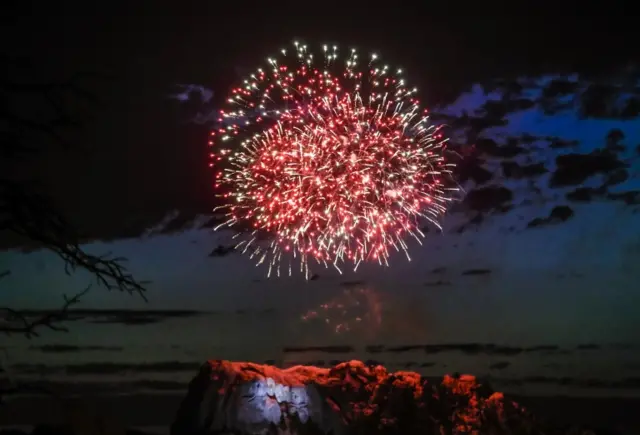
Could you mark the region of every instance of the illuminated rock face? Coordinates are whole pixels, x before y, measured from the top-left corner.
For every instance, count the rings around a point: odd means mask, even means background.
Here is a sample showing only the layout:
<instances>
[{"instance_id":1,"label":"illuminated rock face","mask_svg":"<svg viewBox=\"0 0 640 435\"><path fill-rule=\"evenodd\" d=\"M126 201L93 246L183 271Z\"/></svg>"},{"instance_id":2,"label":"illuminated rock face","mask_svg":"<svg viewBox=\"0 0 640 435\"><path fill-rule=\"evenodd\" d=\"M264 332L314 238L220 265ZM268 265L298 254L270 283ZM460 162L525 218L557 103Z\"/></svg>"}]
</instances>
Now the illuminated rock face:
<instances>
[{"instance_id":1,"label":"illuminated rock face","mask_svg":"<svg viewBox=\"0 0 640 435\"><path fill-rule=\"evenodd\" d=\"M199 373L192 381L171 429L173 435L228 433L254 434L289 433L307 434L386 433L410 434L515 433L541 433L531 416L514 402L506 401L501 393L494 393L487 387L480 385L473 376L446 377L434 383L413 372L388 373L383 367L368 367L356 361L341 364L329 369L301 366L283 370L271 366L223 361L210 361L203 365Z\"/></svg>"},{"instance_id":2,"label":"illuminated rock face","mask_svg":"<svg viewBox=\"0 0 640 435\"><path fill-rule=\"evenodd\" d=\"M279 383L270 377L253 379L235 386L236 392L232 396L231 407L225 410L228 423L222 422L222 425L240 429L249 433L254 433L254 429L260 429L271 424L279 425L281 421L290 418L297 418L301 423L306 424L312 416L314 421L319 421L322 415L322 399L311 385L307 386L302 385L294 386Z\"/></svg>"}]
</instances>

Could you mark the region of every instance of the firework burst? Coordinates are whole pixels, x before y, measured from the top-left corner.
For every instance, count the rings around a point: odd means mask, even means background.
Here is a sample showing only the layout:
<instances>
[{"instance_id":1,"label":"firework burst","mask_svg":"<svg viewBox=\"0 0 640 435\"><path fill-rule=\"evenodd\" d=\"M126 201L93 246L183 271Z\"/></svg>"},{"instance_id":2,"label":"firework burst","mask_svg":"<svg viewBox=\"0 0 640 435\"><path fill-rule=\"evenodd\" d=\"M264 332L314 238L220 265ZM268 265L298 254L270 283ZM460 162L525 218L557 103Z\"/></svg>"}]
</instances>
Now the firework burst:
<instances>
[{"instance_id":1,"label":"firework burst","mask_svg":"<svg viewBox=\"0 0 640 435\"><path fill-rule=\"evenodd\" d=\"M224 189L226 221L215 229L234 226L248 228L235 234L239 238L236 248L257 259L257 264L268 263L269 275L286 267L290 275L294 263L309 277L311 263L339 268L346 263L352 264L355 270L361 262L374 261L387 266L391 250L403 251L410 260L406 238L411 237L420 242L424 235L419 226L427 221L438 227L453 190L446 181L452 165L445 160L443 152L446 142L438 127L429 123L427 111L420 108L415 89L406 87L401 70L392 71L374 54L362 63L355 49L340 59L337 47L323 47L323 54L318 60L306 46L295 43L291 50L282 50L280 57L268 59L268 67L258 69L230 93L227 110L221 110L217 128L211 132L212 166L216 168L216 188Z\"/></svg>"}]
</instances>

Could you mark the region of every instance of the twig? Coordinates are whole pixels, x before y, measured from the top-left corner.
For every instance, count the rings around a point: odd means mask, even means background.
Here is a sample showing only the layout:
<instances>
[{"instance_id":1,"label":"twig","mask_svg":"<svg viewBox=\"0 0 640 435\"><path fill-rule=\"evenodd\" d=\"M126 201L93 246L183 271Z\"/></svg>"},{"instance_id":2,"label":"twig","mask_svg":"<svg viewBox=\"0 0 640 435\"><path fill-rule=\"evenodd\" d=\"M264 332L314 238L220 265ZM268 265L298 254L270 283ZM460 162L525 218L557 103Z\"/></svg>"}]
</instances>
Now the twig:
<instances>
[{"instance_id":1,"label":"twig","mask_svg":"<svg viewBox=\"0 0 640 435\"><path fill-rule=\"evenodd\" d=\"M25 315L22 311L13 309L8 307L0 307L0 312L5 313L4 318L6 324L0 326L0 331L6 334L10 334L14 333L23 334L28 338L36 337L40 334L35 330L41 327L45 327L53 331L68 332L68 329L64 326L56 324L62 322L68 319L68 311L70 307L76 305L80 302L80 298L89 292L91 284L82 291L71 297L63 296L65 302L59 309L49 312L34 320L30 320L28 315Z\"/></svg>"},{"instance_id":2,"label":"twig","mask_svg":"<svg viewBox=\"0 0 640 435\"><path fill-rule=\"evenodd\" d=\"M117 290L129 293L137 293L146 301L144 293L147 281L137 281L124 264L127 260L122 257L113 257L109 254L98 256L86 253L79 245L79 238L73 229L55 209L47 197L30 192L18 183L0 179L0 230L6 230L21 236L38 245L54 252L65 262L65 272L69 275L79 269L84 269L93 275L97 284L103 286L109 290ZM3 219L2 214L7 215Z\"/></svg>"},{"instance_id":3,"label":"twig","mask_svg":"<svg viewBox=\"0 0 640 435\"><path fill-rule=\"evenodd\" d=\"M8 162L10 169L14 160L40 151L42 145L69 145L60 133L65 128L81 128L80 124L64 104L67 95L78 96L95 104L97 100L93 95L77 85L78 79L95 74L79 74L64 82L27 83L9 79L9 66L20 67L20 80L27 76L27 70L36 71L35 66L24 60L0 54L0 62L5 67L0 70L0 153L1 163ZM0 234L12 233L21 237L28 243L53 252L64 261L65 272L69 275L80 268L92 274L97 284L108 289L140 294L146 302L144 285L148 282L136 280L124 265L125 259L108 255L98 256L87 253L80 246L80 239L73 228L61 215L48 197L37 194L36 190L23 183L0 177ZM36 316L25 310L19 310L8 307L0 307L0 332L7 334L23 334L28 338L37 337L41 328L56 331L68 331L63 322L70 320L69 311L91 289L91 285L71 297L64 296L64 304L58 309ZM7 394L29 391L50 392L24 383L12 382L8 387L0 385L0 405ZM28 104L28 113L20 113L24 97L41 97L42 106L35 110ZM11 271L0 271L0 280L7 277ZM43 113L42 109L49 110L45 119L38 117ZM38 118L28 117L29 113L36 113ZM5 174L0 166L0 174ZM43 136L47 141L41 142ZM13 105L16 101L22 104Z\"/></svg>"}]
</instances>

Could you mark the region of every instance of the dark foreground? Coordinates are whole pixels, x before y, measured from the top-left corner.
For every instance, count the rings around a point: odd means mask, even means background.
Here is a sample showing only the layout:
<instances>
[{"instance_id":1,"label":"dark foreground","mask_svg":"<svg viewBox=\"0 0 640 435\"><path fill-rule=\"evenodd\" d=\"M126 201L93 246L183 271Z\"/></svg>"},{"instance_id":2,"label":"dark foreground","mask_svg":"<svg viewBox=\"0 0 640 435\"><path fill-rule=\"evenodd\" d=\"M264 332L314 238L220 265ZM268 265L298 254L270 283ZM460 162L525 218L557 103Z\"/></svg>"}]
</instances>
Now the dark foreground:
<instances>
[{"instance_id":1,"label":"dark foreground","mask_svg":"<svg viewBox=\"0 0 640 435\"><path fill-rule=\"evenodd\" d=\"M123 435L126 428L155 427L157 432L187 435L221 432L251 434L281 433L322 434L352 433L383 434L476 434L585 435L640 434L638 419L640 398L588 398L517 396L497 392L471 375L445 375L441 378L426 378L415 372L401 371L390 373L382 365L371 366L359 361L342 362L331 368L300 366L283 369L268 365L220 360L211 360L204 363L185 391L150 394L83 394L74 398L32 397L15 398L0 411L0 426L62 425L71 430L65 433L80 435L97 433Z\"/></svg>"},{"instance_id":2,"label":"dark foreground","mask_svg":"<svg viewBox=\"0 0 640 435\"><path fill-rule=\"evenodd\" d=\"M29 426L40 423L62 423L70 409L77 408L81 402L83 407L100 410L110 417L114 418L126 427L153 426L166 426L166 433L185 394L145 394L121 396L106 396L90 398L58 400L47 398L26 398L13 400L0 414L0 426L17 425ZM551 420L557 425L583 425L600 429L608 429L610 433L631 434L640 434L640 398L578 398L556 397L532 397L510 396L542 418Z\"/></svg>"}]
</instances>

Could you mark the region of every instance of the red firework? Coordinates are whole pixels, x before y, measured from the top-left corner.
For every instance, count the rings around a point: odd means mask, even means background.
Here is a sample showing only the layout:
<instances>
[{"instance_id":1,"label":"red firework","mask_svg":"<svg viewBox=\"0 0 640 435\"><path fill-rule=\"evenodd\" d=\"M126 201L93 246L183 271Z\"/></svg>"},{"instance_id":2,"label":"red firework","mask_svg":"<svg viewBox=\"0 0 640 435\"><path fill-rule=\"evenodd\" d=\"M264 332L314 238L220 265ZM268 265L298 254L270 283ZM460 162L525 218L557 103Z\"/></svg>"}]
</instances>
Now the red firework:
<instances>
[{"instance_id":1,"label":"red firework","mask_svg":"<svg viewBox=\"0 0 640 435\"><path fill-rule=\"evenodd\" d=\"M429 124L427 110L421 110L414 89L408 89L399 73L391 74L387 66L378 66L376 54L362 70L355 50L342 62L338 61L337 49L324 46L324 62L317 67L306 47L296 44L291 57L284 49L282 58L269 60L269 69L259 69L232 92L228 102L232 109L221 111L220 127L212 133L211 145L219 148L211 154L220 170L216 175L216 186L227 187L225 210L228 218L219 228L248 224L253 230L237 233L241 238L236 247L269 264L269 275L274 268L278 274L285 259L290 273L293 260L297 259L302 270L309 276L309 258L325 266L334 265L339 271L342 263L351 262L355 270L361 262L371 260L387 265L391 249L403 251L410 260L406 240L408 236L420 241L424 236L419 226L427 220L437 226L454 189L446 187L445 178L451 171L451 164L446 162L443 153L445 141L438 127ZM268 244L263 243L262 233L271 234ZM233 149L223 147L228 143L234 144Z\"/></svg>"}]
</instances>

